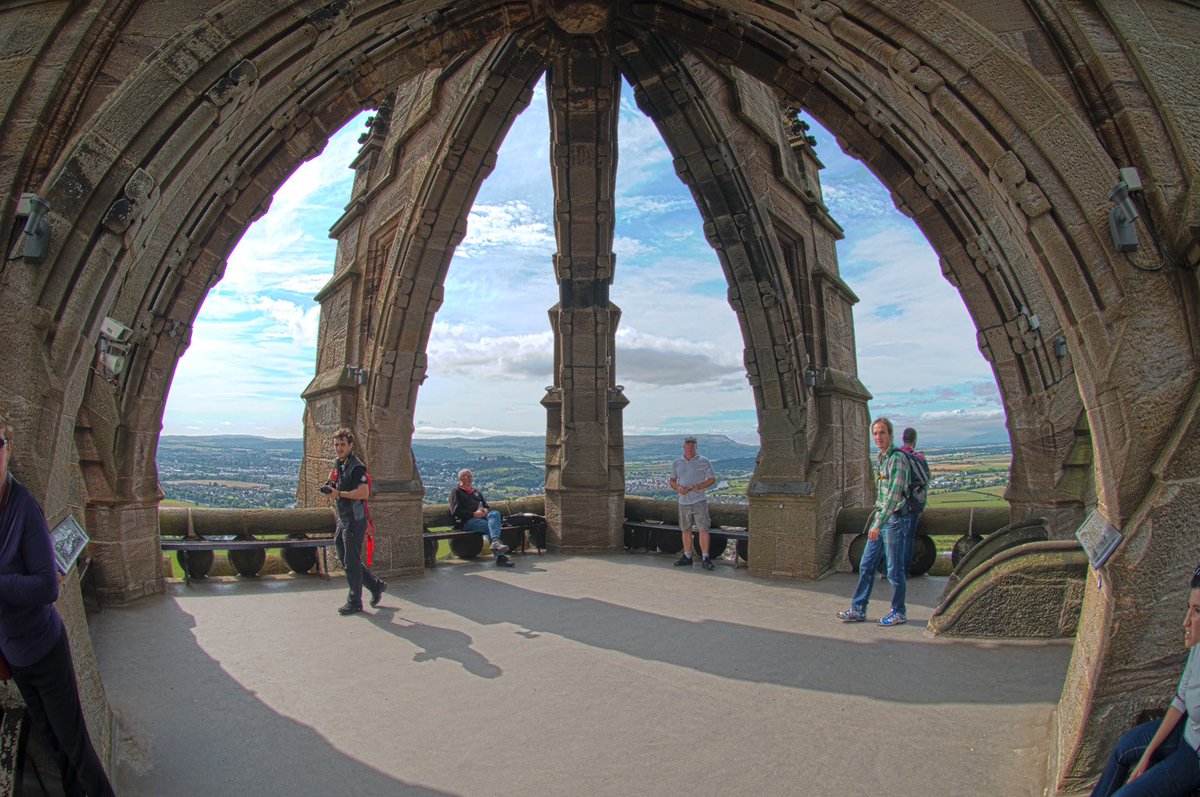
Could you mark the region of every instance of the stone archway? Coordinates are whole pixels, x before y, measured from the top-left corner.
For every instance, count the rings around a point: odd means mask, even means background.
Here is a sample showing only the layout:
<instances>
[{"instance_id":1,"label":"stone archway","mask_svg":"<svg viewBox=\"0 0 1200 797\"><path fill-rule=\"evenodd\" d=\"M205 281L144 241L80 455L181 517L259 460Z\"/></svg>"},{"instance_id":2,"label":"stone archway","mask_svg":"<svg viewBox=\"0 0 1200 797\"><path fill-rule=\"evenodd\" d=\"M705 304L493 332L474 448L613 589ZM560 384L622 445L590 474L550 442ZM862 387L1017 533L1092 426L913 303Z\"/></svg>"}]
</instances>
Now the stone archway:
<instances>
[{"instance_id":1,"label":"stone archway","mask_svg":"<svg viewBox=\"0 0 1200 797\"><path fill-rule=\"evenodd\" d=\"M991 351L1018 455L1013 482L1018 504L1073 520L1082 502L1058 476L1083 407L1093 441L1097 507L1128 539L1109 565L1101 588L1089 588L1060 721L1058 787L1080 784L1123 719L1159 699L1179 662L1163 616L1198 554L1186 529L1199 501L1195 488L1199 417L1195 275L1174 266L1152 273L1135 272L1106 238L1107 195L1119 166L1136 165L1146 181L1146 215L1166 256L1188 267L1200 262L1195 111L1174 97L1174 86L1194 84L1200 68L1189 48L1196 10L1163 0L1117 4L993 4L992 13L925 0L902 4L848 0L796 4L638 0L618 4L612 24L664 37L716 64L731 63L790 102L807 108L880 176L933 242ZM237 0L190 5L166 20L135 0L96 0L7 8L0 20L26 32L0 52L13 78L5 85L0 147L8 196L37 190L54 204L51 254L44 264L7 263L0 281L0 320L16 380L2 393L38 467L26 478L53 518L85 507L98 544L103 595L119 601L156 589L156 567L128 566L152 556L153 461L163 397L197 307L235 240L293 166L319 149L332 129L427 68L448 68L498 37L540 24L548 7L565 16L607 4L482 1L461 7L426 3L420 15L381 0L262 4ZM136 330L128 377L116 392L90 379L100 321L107 315ZM1148 269L1161 259L1148 242L1129 259ZM1122 672L1154 672L1129 690ZM0 217L11 230L15 209L9 203Z\"/></svg>"}]
</instances>

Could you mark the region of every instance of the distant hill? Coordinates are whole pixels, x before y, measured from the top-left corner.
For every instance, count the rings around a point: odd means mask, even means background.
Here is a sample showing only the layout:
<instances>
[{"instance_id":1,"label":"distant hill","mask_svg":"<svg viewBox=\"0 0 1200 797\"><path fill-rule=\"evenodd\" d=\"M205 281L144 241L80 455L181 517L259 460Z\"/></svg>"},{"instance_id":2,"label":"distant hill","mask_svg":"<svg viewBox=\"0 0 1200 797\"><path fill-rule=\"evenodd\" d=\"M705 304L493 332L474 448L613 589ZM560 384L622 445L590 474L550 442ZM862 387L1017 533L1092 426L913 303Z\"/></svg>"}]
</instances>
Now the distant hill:
<instances>
[{"instance_id":1,"label":"distant hill","mask_svg":"<svg viewBox=\"0 0 1200 797\"><path fill-rule=\"evenodd\" d=\"M503 456L530 461L543 461L545 454L545 441L542 436L496 436L481 438L442 438L431 440L416 439L413 443L414 455L419 459L461 459L464 453L473 456ZM624 440L626 460L657 460L672 461L682 454L682 435L627 435ZM699 452L712 461L734 458L749 458L752 462L758 452L758 447L738 443L723 435L696 435Z\"/></svg>"},{"instance_id":2,"label":"distant hill","mask_svg":"<svg viewBox=\"0 0 1200 797\"><path fill-rule=\"evenodd\" d=\"M283 452L298 457L303 455L303 441L299 439L290 439L270 438L248 435L222 435L202 436L162 435L159 439L159 451L215 451L224 452L241 451L274 453Z\"/></svg>"}]
</instances>

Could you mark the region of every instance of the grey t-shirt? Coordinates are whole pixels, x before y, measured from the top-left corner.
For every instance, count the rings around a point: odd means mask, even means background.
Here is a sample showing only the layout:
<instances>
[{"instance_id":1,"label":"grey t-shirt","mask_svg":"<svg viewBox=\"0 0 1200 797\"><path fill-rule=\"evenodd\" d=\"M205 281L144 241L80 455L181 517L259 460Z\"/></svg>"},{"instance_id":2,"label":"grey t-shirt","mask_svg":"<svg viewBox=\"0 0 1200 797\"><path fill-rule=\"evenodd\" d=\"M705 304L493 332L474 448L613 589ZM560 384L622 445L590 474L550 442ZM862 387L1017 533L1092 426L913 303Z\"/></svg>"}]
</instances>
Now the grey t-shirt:
<instances>
[{"instance_id":1,"label":"grey t-shirt","mask_svg":"<svg viewBox=\"0 0 1200 797\"><path fill-rule=\"evenodd\" d=\"M672 464L671 475L680 486L689 487L702 483L710 479L715 479L715 475L710 462L702 456L698 455L690 460L681 457ZM700 503L706 500L705 490L678 495L678 501L680 505L688 505Z\"/></svg>"}]
</instances>

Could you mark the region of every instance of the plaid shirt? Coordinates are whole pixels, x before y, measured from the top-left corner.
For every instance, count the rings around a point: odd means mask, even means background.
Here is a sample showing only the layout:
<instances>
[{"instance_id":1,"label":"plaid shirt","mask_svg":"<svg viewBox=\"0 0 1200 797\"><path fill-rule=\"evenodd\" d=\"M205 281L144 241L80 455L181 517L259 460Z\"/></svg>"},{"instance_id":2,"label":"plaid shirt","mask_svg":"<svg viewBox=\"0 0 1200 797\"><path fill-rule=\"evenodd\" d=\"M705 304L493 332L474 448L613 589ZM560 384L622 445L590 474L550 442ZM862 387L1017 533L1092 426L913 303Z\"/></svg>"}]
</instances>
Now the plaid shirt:
<instances>
[{"instance_id":1,"label":"plaid shirt","mask_svg":"<svg viewBox=\"0 0 1200 797\"><path fill-rule=\"evenodd\" d=\"M903 509L905 504L905 491L910 481L910 468L907 457L893 444L886 452L880 452L878 459L878 476L877 495L875 507L876 515L871 528L881 530L897 511Z\"/></svg>"}]
</instances>

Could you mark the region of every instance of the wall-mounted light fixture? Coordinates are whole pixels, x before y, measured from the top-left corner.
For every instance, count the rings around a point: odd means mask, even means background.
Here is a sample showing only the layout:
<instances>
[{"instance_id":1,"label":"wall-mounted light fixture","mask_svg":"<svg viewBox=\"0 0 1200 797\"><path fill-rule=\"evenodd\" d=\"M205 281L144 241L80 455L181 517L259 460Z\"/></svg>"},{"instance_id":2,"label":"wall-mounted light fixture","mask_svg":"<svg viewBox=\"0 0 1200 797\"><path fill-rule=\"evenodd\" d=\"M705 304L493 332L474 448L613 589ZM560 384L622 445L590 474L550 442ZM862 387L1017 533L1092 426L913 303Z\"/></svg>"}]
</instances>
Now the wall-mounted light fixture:
<instances>
[{"instance_id":1,"label":"wall-mounted light fixture","mask_svg":"<svg viewBox=\"0 0 1200 797\"><path fill-rule=\"evenodd\" d=\"M126 366L133 330L111 317L105 317L102 323L98 342L99 362L101 375L115 384L118 378L123 372Z\"/></svg>"},{"instance_id":2,"label":"wall-mounted light fixture","mask_svg":"<svg viewBox=\"0 0 1200 797\"><path fill-rule=\"evenodd\" d=\"M1120 252L1132 252L1138 248L1138 236L1133 222L1140 217L1131 195L1142 190L1143 186L1137 169L1133 167L1121 168L1118 183L1109 191L1108 198L1116 204L1109 212L1108 217L1109 227L1114 246Z\"/></svg>"},{"instance_id":3,"label":"wall-mounted light fixture","mask_svg":"<svg viewBox=\"0 0 1200 797\"><path fill-rule=\"evenodd\" d=\"M17 215L26 217L24 232L25 240L21 256L26 263L42 263L49 249L50 229L45 217L51 208L51 203L35 194L26 193L21 195L18 204Z\"/></svg>"},{"instance_id":4,"label":"wall-mounted light fixture","mask_svg":"<svg viewBox=\"0 0 1200 797\"><path fill-rule=\"evenodd\" d=\"M366 367L348 363L345 367L347 377L352 379L357 385L365 385L368 379L369 372Z\"/></svg>"},{"instance_id":5,"label":"wall-mounted light fixture","mask_svg":"<svg viewBox=\"0 0 1200 797\"><path fill-rule=\"evenodd\" d=\"M1060 359L1064 359L1067 355L1067 344L1064 336L1058 336L1054 342L1054 348L1056 356Z\"/></svg>"}]
</instances>

